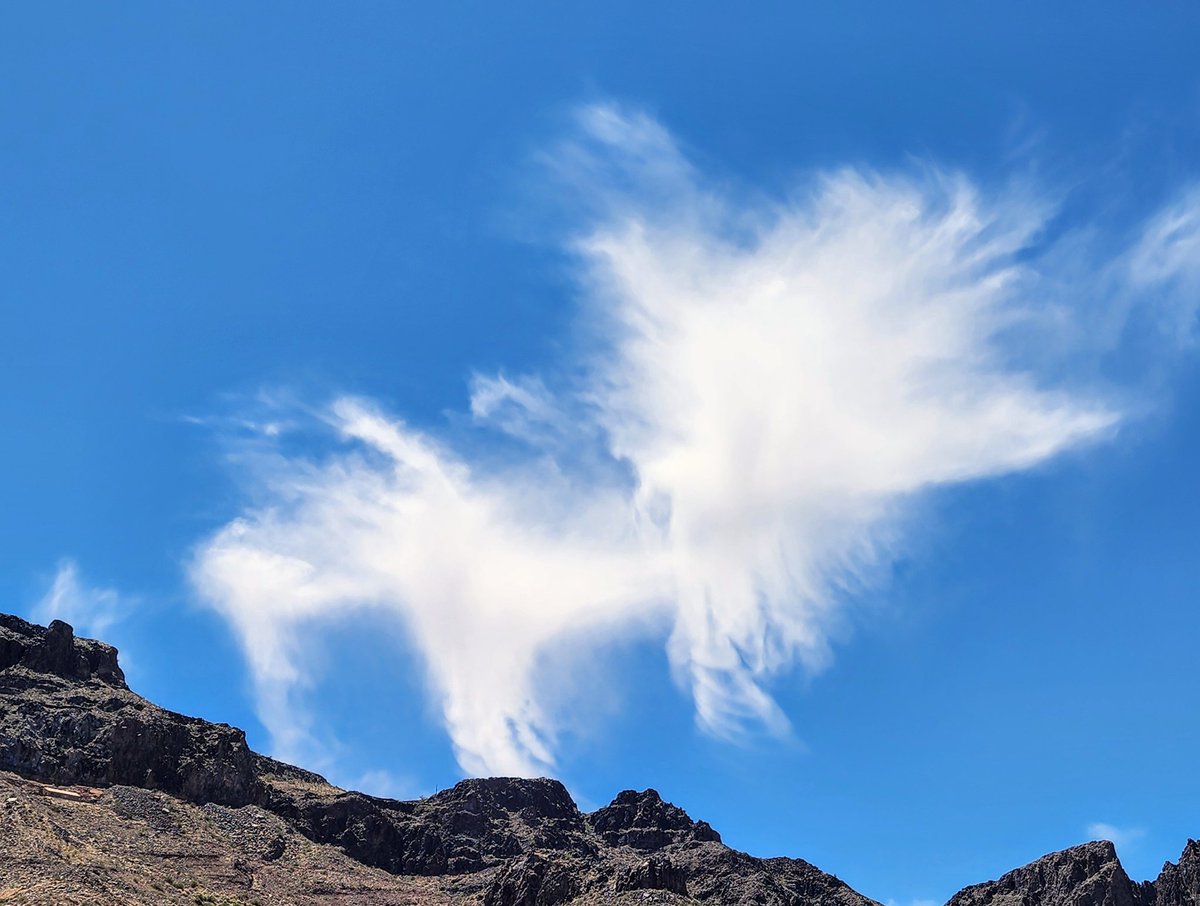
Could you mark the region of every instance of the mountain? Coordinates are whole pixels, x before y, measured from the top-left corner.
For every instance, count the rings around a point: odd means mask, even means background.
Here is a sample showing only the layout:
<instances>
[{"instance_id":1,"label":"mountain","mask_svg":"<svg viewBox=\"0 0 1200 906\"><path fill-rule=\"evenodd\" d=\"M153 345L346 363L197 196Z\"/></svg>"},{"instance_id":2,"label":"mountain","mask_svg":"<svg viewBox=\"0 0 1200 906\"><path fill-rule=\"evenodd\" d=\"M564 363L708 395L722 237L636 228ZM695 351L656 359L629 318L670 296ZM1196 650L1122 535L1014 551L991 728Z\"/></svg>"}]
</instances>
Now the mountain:
<instances>
[{"instance_id":1,"label":"mountain","mask_svg":"<svg viewBox=\"0 0 1200 906\"><path fill-rule=\"evenodd\" d=\"M1045 856L994 881L965 888L953 897L946 906L1031 906L1036 903L1051 906L1197 906L1200 902L1200 842L1189 840L1178 863L1166 863L1157 880L1138 883L1129 878L1119 862L1113 844L1107 841L1096 841Z\"/></svg>"},{"instance_id":2,"label":"mountain","mask_svg":"<svg viewBox=\"0 0 1200 906\"><path fill-rule=\"evenodd\" d=\"M716 831L650 790L620 792L608 806L582 814L561 783L552 779L476 778L419 801L398 801L337 789L320 776L252 752L241 730L166 711L129 690L112 646L79 637L61 620L42 628L14 616L0 615L0 903L157 904L478 904L482 906L591 906L595 904L760 904L764 906L879 906L836 878L797 858L755 858L725 846ZM1093 843L1046 857L995 881L966 888L947 906L1200 906L1200 844L1190 841L1177 865L1167 864L1157 881L1135 884L1124 873L1110 843Z\"/></svg>"}]
</instances>

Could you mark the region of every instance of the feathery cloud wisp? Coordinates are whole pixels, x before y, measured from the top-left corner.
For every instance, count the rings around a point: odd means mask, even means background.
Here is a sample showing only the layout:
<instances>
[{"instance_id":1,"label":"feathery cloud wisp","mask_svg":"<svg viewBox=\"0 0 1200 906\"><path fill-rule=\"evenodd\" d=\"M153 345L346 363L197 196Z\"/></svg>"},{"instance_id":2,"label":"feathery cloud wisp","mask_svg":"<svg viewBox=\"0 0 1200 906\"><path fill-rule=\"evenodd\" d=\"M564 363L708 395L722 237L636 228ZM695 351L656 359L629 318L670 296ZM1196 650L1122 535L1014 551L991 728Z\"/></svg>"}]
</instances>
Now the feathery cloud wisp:
<instances>
[{"instance_id":1,"label":"feathery cloud wisp","mask_svg":"<svg viewBox=\"0 0 1200 906\"><path fill-rule=\"evenodd\" d=\"M1165 304L1159 306L1164 327L1182 344L1194 342L1197 314L1200 310L1200 187L1193 187L1150 219L1140 239L1127 258L1131 282L1137 287L1162 290Z\"/></svg>"},{"instance_id":2,"label":"feathery cloud wisp","mask_svg":"<svg viewBox=\"0 0 1200 906\"><path fill-rule=\"evenodd\" d=\"M1090 840L1106 840L1112 842L1119 851L1130 847L1146 835L1145 829L1136 827L1124 828L1104 822L1096 822L1088 825L1085 832Z\"/></svg>"},{"instance_id":3,"label":"feathery cloud wisp","mask_svg":"<svg viewBox=\"0 0 1200 906\"><path fill-rule=\"evenodd\" d=\"M567 639L596 639L667 623L672 666L693 695L698 723L708 732L731 736L750 726L785 727L788 721L767 691L771 676L798 663L811 671L824 667L849 587L867 579L894 544L907 511L930 489L1029 468L1113 429L1119 414L1103 401L1045 384L1015 364L1008 345L1012 328L1028 329L1041 278L1034 258L1021 257L1043 222L1039 210L1020 199L987 199L964 178L937 172L906 178L845 169L813 179L805 196L776 205L748 204L709 188L660 124L645 116L597 106L582 113L580 134L549 157L563 177L587 195L588 222L571 242L588 311L584 379L558 386L549 377L475 377L470 410L483 445L489 430L507 433L529 452L524 460L483 456L469 445L453 449L360 399L339 399L325 415L343 446L318 460L275 452L258 460L256 504L199 546L191 573L197 589L232 624L253 668L262 716L280 752L295 755L306 743L297 694L308 680L300 665L302 627L374 610L397 614L414 639L462 767L472 773L540 773L554 763L556 722L540 683L546 652Z\"/></svg>"},{"instance_id":4,"label":"feathery cloud wisp","mask_svg":"<svg viewBox=\"0 0 1200 906\"><path fill-rule=\"evenodd\" d=\"M73 560L63 560L59 564L51 587L34 607L31 614L36 621L44 623L59 619L72 625L79 636L107 639L109 629L124 616L121 598L115 590L101 587L88 587L80 580L78 566Z\"/></svg>"}]
</instances>

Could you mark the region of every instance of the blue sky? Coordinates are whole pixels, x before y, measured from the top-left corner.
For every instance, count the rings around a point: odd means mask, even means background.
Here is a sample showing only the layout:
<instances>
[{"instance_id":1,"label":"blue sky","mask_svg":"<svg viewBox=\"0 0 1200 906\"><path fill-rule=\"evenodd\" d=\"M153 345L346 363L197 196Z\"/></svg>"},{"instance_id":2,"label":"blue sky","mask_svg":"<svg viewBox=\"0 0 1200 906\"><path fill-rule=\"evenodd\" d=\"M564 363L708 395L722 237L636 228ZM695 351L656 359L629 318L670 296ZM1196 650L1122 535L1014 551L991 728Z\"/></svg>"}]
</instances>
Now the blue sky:
<instances>
[{"instance_id":1,"label":"blue sky","mask_svg":"<svg viewBox=\"0 0 1200 906\"><path fill-rule=\"evenodd\" d=\"M1200 14L1189 5L1044 4L767 5L732 16L717 4L357 5L38 4L0 15L0 464L4 471L0 589L11 610L64 617L119 644L134 688L167 707L246 727L253 745L293 757L345 784L406 797L449 785L468 771L554 772L590 808L624 788L653 786L753 854L803 856L879 900L928 901L1089 836L1113 836L1132 875L1148 878L1198 832L1197 693L1200 391L1195 322L1200 289Z\"/></svg>"}]
</instances>

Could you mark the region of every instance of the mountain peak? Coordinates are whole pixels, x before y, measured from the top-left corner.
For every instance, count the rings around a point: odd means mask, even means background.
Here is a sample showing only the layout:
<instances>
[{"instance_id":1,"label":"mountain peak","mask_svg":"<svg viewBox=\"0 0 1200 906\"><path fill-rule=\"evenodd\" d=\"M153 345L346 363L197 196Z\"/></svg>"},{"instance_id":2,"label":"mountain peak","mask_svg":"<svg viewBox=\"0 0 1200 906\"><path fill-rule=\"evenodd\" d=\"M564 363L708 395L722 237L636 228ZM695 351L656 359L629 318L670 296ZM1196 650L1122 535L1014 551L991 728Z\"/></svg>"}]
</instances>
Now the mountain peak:
<instances>
[{"instance_id":1,"label":"mountain peak","mask_svg":"<svg viewBox=\"0 0 1200 906\"><path fill-rule=\"evenodd\" d=\"M1200 842L1189 838L1177 863L1166 862L1157 880L1148 886L1153 889L1153 900L1146 900L1156 906L1197 906L1200 902Z\"/></svg>"},{"instance_id":2,"label":"mountain peak","mask_svg":"<svg viewBox=\"0 0 1200 906\"><path fill-rule=\"evenodd\" d=\"M628 846L641 850L656 850L672 844L688 841L707 842L720 842L720 835L706 822L693 820L682 808L663 800L657 791L651 788L642 791L626 790L619 793L609 805L594 812L587 816L588 823L608 844Z\"/></svg>"},{"instance_id":3,"label":"mountain peak","mask_svg":"<svg viewBox=\"0 0 1200 906\"><path fill-rule=\"evenodd\" d=\"M946 906L974 906L1030 904L1041 906L1144 906L1141 886L1133 884L1120 864L1113 843L1104 840L1090 842L1044 856L993 881L968 887L954 896Z\"/></svg>"},{"instance_id":4,"label":"mountain peak","mask_svg":"<svg viewBox=\"0 0 1200 906\"><path fill-rule=\"evenodd\" d=\"M561 781L547 778L491 777L466 779L447 790L441 791L431 797L431 801L457 804L471 812L517 812L529 818L578 819L580 814L576 804Z\"/></svg>"}]
</instances>

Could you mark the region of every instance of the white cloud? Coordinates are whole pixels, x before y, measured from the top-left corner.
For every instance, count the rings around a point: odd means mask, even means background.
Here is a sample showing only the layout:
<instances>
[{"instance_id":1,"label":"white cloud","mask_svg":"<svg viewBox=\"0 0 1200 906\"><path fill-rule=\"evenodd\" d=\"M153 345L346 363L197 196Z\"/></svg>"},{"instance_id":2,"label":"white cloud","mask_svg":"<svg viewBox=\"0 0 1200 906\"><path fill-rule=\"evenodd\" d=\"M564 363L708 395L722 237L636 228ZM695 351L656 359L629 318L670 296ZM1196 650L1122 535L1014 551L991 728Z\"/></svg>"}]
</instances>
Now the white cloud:
<instances>
[{"instance_id":1,"label":"white cloud","mask_svg":"<svg viewBox=\"0 0 1200 906\"><path fill-rule=\"evenodd\" d=\"M64 560L59 563L55 577L48 592L33 608L31 615L35 621L45 624L56 619L69 623L79 636L106 639L110 628L125 616L126 604L114 589L87 586L81 581L77 564L71 560Z\"/></svg>"},{"instance_id":2,"label":"white cloud","mask_svg":"<svg viewBox=\"0 0 1200 906\"><path fill-rule=\"evenodd\" d=\"M529 377L513 381L502 375L493 376L475 375L471 383L470 408L473 417L479 421L490 423L521 439L535 442L541 440L547 430L560 430L563 417L553 398L540 378Z\"/></svg>"},{"instance_id":3,"label":"white cloud","mask_svg":"<svg viewBox=\"0 0 1200 906\"><path fill-rule=\"evenodd\" d=\"M1086 832L1089 840L1106 840L1112 842L1119 851L1131 846L1146 835L1145 829L1136 827L1124 828L1103 822L1098 822L1087 825Z\"/></svg>"},{"instance_id":4,"label":"white cloud","mask_svg":"<svg viewBox=\"0 0 1200 906\"><path fill-rule=\"evenodd\" d=\"M411 800L421 797L424 793L410 778L404 777L387 770L376 769L367 771L353 778L347 783L346 788L385 798Z\"/></svg>"},{"instance_id":5,"label":"white cloud","mask_svg":"<svg viewBox=\"0 0 1200 906\"><path fill-rule=\"evenodd\" d=\"M475 475L430 440L356 401L342 400L331 413L344 438L386 459L348 455L316 467L296 462L267 477L278 504L230 524L202 548L194 574L201 590L234 624L250 658L266 713L263 719L287 752L302 744L290 728L294 715L289 691L301 680L294 629L304 622L366 607L401 609L426 658L448 728L467 771L529 773L533 765L551 762L551 727L539 704L531 670L541 649L566 633L611 623L656 595L652 568L637 556L630 515L617 498L576 493L553 475L508 479Z\"/></svg>"},{"instance_id":6,"label":"white cloud","mask_svg":"<svg viewBox=\"0 0 1200 906\"><path fill-rule=\"evenodd\" d=\"M1150 219L1139 240L1127 258L1130 279L1135 287L1159 290L1160 294L1163 326L1183 343L1190 343L1195 337L1197 314L1200 309L1200 187L1192 187Z\"/></svg>"},{"instance_id":7,"label":"white cloud","mask_svg":"<svg viewBox=\"0 0 1200 906\"><path fill-rule=\"evenodd\" d=\"M810 671L824 668L848 596L891 551L920 496L933 488L1027 469L1112 431L1120 414L1101 399L1051 386L1014 363L1011 336L1038 327L1039 286L1054 279L1021 255L1041 227L1041 213L1023 198L986 198L963 177L934 171L908 177L844 169L814 178L804 193L784 203L749 203L708 187L662 127L648 117L599 106L581 114L581 133L550 156L561 177L586 194L587 226L572 240L585 302L585 377L562 387L540 377L475 377L471 399L472 418L513 435L533 448L523 461L492 457L465 442L455 450L363 400L338 399L323 416L343 442L337 452L312 460L282 453L252 458L253 505L198 548L192 572L198 592L235 628L258 683L260 713L283 755L304 747L307 736L297 694L309 683L301 642L309 627L374 611L401 618L424 659L431 688L463 768L472 773L541 773L554 764L556 724L541 671L554 648L670 625L670 662L693 696L699 725L720 736L759 726L783 730L788 721L767 691L772 676L798 663Z\"/></svg>"}]
</instances>

